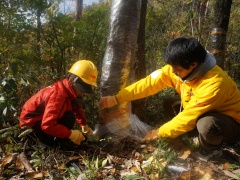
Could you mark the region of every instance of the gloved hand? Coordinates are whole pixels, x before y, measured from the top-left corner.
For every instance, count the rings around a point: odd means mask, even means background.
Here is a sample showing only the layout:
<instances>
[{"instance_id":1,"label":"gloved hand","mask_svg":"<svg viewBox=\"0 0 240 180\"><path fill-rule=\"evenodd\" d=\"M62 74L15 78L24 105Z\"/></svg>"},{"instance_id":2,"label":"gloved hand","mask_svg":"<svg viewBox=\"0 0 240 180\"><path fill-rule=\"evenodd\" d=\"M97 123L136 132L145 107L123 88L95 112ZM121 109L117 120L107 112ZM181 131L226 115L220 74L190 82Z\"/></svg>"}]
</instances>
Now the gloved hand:
<instances>
[{"instance_id":1,"label":"gloved hand","mask_svg":"<svg viewBox=\"0 0 240 180\"><path fill-rule=\"evenodd\" d=\"M81 126L82 130L82 132L88 136L92 135L93 134L93 130L87 125L85 126Z\"/></svg>"},{"instance_id":2,"label":"gloved hand","mask_svg":"<svg viewBox=\"0 0 240 180\"><path fill-rule=\"evenodd\" d=\"M158 134L158 129L152 129L154 130L150 130L142 140L143 141L149 141L157 139L159 137Z\"/></svg>"},{"instance_id":3,"label":"gloved hand","mask_svg":"<svg viewBox=\"0 0 240 180\"><path fill-rule=\"evenodd\" d=\"M117 100L115 96L104 96L106 97L102 97L100 100L100 110L107 108L113 107L114 106L118 104Z\"/></svg>"},{"instance_id":4,"label":"gloved hand","mask_svg":"<svg viewBox=\"0 0 240 180\"><path fill-rule=\"evenodd\" d=\"M79 130L71 130L71 135L69 137L70 140L74 143L78 145L80 145L81 142L85 140L85 138Z\"/></svg>"}]
</instances>

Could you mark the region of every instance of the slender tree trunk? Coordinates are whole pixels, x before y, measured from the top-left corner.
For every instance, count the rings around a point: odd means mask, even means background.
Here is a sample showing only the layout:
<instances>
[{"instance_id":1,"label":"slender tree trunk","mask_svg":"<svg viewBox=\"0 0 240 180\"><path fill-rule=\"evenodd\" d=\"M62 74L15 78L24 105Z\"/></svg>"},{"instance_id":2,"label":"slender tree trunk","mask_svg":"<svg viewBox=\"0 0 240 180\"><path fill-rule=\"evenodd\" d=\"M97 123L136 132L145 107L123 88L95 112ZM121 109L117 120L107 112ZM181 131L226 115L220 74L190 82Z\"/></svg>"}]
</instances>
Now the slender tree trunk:
<instances>
[{"instance_id":1,"label":"slender tree trunk","mask_svg":"<svg viewBox=\"0 0 240 180\"><path fill-rule=\"evenodd\" d=\"M76 6L75 17L75 21L79 21L82 15L83 4L83 0L75 0Z\"/></svg>"},{"instance_id":2,"label":"slender tree trunk","mask_svg":"<svg viewBox=\"0 0 240 180\"><path fill-rule=\"evenodd\" d=\"M136 52L136 56L134 64L134 76L135 80L140 80L140 79L145 77L146 75L146 68L145 49L145 22L146 18L147 4L148 0L141 0L141 11L139 28L138 35L138 39L137 41L138 47ZM132 112L138 116L140 120L146 122L146 104L145 100L147 99L140 99L138 100L132 101Z\"/></svg>"},{"instance_id":3,"label":"slender tree trunk","mask_svg":"<svg viewBox=\"0 0 240 180\"><path fill-rule=\"evenodd\" d=\"M75 0L75 22L79 21L82 16L83 4L83 0ZM75 48L73 42L72 45L72 49L71 47L72 54L76 54L75 53L76 46ZM76 37L77 33L77 30L75 26L74 28L73 37Z\"/></svg>"},{"instance_id":4,"label":"slender tree trunk","mask_svg":"<svg viewBox=\"0 0 240 180\"><path fill-rule=\"evenodd\" d=\"M41 57L41 50L40 46L41 36L41 15L42 9L40 6L37 10L37 33L36 31L37 35L37 43L36 47L37 55L40 60Z\"/></svg>"},{"instance_id":5,"label":"slender tree trunk","mask_svg":"<svg viewBox=\"0 0 240 180\"><path fill-rule=\"evenodd\" d=\"M226 46L226 39L228 28L229 23L232 0L216 0L216 2L214 12L214 28L212 29L211 36L212 42L211 49L211 53L214 54L217 60L217 64L223 69L224 69L225 56Z\"/></svg>"}]
</instances>

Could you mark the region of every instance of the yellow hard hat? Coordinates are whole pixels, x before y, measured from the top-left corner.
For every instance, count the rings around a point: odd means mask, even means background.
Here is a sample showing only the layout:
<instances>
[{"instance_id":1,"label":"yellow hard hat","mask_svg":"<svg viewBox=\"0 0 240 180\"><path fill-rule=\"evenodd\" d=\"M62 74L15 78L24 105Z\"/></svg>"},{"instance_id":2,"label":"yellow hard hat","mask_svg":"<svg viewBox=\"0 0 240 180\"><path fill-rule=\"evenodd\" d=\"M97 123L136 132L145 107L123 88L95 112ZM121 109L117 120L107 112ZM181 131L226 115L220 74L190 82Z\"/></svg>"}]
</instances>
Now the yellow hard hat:
<instances>
[{"instance_id":1,"label":"yellow hard hat","mask_svg":"<svg viewBox=\"0 0 240 180\"><path fill-rule=\"evenodd\" d=\"M97 79L98 71L96 67L91 61L87 60L79 60L74 64L68 72L73 74L77 76L84 82L90 85L97 87L97 82L96 84Z\"/></svg>"}]
</instances>

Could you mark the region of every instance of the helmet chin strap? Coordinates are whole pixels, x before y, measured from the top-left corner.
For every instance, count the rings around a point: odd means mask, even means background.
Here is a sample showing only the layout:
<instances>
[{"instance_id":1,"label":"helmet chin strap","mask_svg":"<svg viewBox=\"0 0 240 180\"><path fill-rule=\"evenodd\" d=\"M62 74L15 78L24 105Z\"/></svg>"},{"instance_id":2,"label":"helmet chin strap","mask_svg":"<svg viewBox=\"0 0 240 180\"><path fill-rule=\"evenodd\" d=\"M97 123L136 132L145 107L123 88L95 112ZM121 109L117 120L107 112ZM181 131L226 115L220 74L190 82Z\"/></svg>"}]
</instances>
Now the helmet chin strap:
<instances>
[{"instance_id":1,"label":"helmet chin strap","mask_svg":"<svg viewBox=\"0 0 240 180\"><path fill-rule=\"evenodd\" d=\"M75 84L78 79L78 77L75 77L73 80L73 81Z\"/></svg>"},{"instance_id":2,"label":"helmet chin strap","mask_svg":"<svg viewBox=\"0 0 240 180\"><path fill-rule=\"evenodd\" d=\"M78 83L75 81L77 81L79 77L75 77L73 80L73 83L76 84ZM77 87L79 86L76 86L79 91L82 91Z\"/></svg>"},{"instance_id":3,"label":"helmet chin strap","mask_svg":"<svg viewBox=\"0 0 240 180\"><path fill-rule=\"evenodd\" d=\"M76 81L78 80L78 77L74 77L74 78L70 76L68 77L71 78L70 84L71 83L70 85L73 86L75 83L76 85ZM76 88L78 89L77 86Z\"/></svg>"},{"instance_id":4,"label":"helmet chin strap","mask_svg":"<svg viewBox=\"0 0 240 180\"><path fill-rule=\"evenodd\" d=\"M71 85L73 85L73 83L76 83L77 79L78 79L78 77L73 77L73 75L70 74L69 72L67 76L68 79L70 80ZM71 79L71 80L70 79Z\"/></svg>"}]
</instances>

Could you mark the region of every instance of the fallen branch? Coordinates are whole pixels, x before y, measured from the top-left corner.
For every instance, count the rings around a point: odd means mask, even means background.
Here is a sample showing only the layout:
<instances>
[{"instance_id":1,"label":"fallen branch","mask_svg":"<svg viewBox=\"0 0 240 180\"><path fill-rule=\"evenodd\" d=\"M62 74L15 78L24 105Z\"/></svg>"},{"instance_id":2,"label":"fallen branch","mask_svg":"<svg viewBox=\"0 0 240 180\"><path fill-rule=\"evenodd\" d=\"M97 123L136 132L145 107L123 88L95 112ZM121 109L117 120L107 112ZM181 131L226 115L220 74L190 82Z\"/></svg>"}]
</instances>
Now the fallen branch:
<instances>
[{"instance_id":1,"label":"fallen branch","mask_svg":"<svg viewBox=\"0 0 240 180\"><path fill-rule=\"evenodd\" d=\"M28 172L30 172L34 171L33 168L29 162L24 152L22 152L19 156L20 159L22 163Z\"/></svg>"},{"instance_id":2,"label":"fallen branch","mask_svg":"<svg viewBox=\"0 0 240 180\"><path fill-rule=\"evenodd\" d=\"M240 162L240 156L234 149L230 148L224 148L223 150L224 154L228 155L230 157L234 160L238 162L239 164Z\"/></svg>"}]
</instances>

